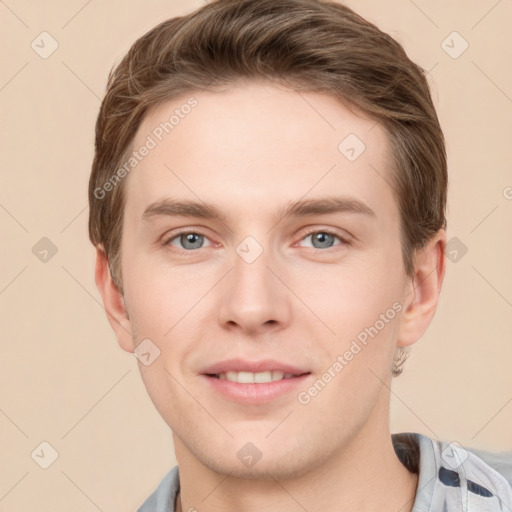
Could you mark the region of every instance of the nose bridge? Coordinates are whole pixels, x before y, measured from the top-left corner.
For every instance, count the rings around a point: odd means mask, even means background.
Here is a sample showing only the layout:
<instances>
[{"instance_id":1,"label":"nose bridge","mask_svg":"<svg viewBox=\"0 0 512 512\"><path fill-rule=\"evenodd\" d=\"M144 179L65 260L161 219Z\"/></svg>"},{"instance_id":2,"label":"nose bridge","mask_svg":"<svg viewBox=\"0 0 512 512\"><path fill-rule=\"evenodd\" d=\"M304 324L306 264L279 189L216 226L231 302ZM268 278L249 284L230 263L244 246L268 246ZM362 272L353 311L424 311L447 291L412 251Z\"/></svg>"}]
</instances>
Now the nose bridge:
<instances>
[{"instance_id":1,"label":"nose bridge","mask_svg":"<svg viewBox=\"0 0 512 512\"><path fill-rule=\"evenodd\" d=\"M287 294L284 286L269 269L275 266L275 260L270 251L264 248L261 244L251 237L247 237L237 247L233 259L233 268L228 277L221 301L221 306L219 310L220 322L224 325L239 326L242 330L255 331L266 329L270 326L283 325L289 321L290 313Z\"/></svg>"}]
</instances>

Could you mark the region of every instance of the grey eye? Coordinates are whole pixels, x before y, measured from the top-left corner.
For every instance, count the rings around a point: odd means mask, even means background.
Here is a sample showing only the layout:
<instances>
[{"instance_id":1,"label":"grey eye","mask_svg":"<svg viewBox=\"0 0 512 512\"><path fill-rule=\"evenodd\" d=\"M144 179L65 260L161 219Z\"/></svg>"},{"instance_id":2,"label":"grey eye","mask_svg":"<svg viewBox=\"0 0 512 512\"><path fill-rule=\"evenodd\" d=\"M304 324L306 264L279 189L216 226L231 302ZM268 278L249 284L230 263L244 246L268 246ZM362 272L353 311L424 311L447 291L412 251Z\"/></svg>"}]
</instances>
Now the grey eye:
<instances>
[{"instance_id":1,"label":"grey eye","mask_svg":"<svg viewBox=\"0 0 512 512\"><path fill-rule=\"evenodd\" d=\"M328 233L322 232L317 232L310 235L313 247L321 249L324 248L329 248L333 246L336 237Z\"/></svg>"},{"instance_id":2,"label":"grey eye","mask_svg":"<svg viewBox=\"0 0 512 512\"><path fill-rule=\"evenodd\" d=\"M187 250L191 250L201 248L204 242L204 236L196 233L186 233L188 234L183 234L176 238L175 240L179 239L182 248Z\"/></svg>"}]
</instances>

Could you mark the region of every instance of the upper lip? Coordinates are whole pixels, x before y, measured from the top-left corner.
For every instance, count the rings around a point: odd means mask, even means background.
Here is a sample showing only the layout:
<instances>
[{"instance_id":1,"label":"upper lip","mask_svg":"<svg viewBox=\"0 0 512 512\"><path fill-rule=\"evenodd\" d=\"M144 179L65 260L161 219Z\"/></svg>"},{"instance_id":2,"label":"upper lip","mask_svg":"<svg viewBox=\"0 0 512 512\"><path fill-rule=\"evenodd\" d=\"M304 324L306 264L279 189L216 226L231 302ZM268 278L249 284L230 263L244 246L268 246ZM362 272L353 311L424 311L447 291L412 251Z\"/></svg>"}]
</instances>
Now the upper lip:
<instances>
[{"instance_id":1,"label":"upper lip","mask_svg":"<svg viewBox=\"0 0 512 512\"><path fill-rule=\"evenodd\" d=\"M268 371L281 371L284 373L289 373L295 375L302 375L310 372L296 366L274 360L268 359L256 361L252 361L240 359L230 359L213 364L205 368L201 373L207 375L218 375L230 371L234 371L238 372L242 371L256 373Z\"/></svg>"}]
</instances>

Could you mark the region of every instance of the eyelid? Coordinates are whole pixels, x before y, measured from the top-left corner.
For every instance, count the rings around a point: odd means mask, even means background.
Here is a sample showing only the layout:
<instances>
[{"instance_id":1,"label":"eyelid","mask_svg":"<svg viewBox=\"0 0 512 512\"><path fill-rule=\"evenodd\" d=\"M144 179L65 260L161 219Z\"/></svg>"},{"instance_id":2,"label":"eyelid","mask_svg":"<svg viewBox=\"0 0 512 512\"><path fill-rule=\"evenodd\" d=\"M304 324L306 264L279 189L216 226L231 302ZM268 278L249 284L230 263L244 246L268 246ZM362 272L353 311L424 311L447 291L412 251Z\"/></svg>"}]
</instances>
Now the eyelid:
<instances>
[{"instance_id":1,"label":"eyelid","mask_svg":"<svg viewBox=\"0 0 512 512\"><path fill-rule=\"evenodd\" d=\"M190 253L208 247L221 245L212 240L202 229L196 228L191 227L179 229L170 233L168 232L161 237L163 246L167 247L169 246L179 251ZM185 234L196 234L201 236L209 241L210 245L198 249L188 250L173 246L170 242Z\"/></svg>"},{"instance_id":2,"label":"eyelid","mask_svg":"<svg viewBox=\"0 0 512 512\"><path fill-rule=\"evenodd\" d=\"M181 252L191 253L207 247L218 247L222 244L213 241L205 231L200 228L187 227L185 228L180 228L169 235L169 231L160 238L163 239L162 245L166 246L170 246ZM326 249L321 249L312 247L310 248L316 251L327 252L335 247L339 245L350 245L352 236L347 233L343 234L336 228L317 226L306 228L306 231L302 233L298 242L299 243L307 237L316 233L324 233L335 237L339 239L341 243ZM196 234L202 236L210 242L210 245L192 250L187 250L172 246L170 242L185 234Z\"/></svg>"},{"instance_id":3,"label":"eyelid","mask_svg":"<svg viewBox=\"0 0 512 512\"><path fill-rule=\"evenodd\" d=\"M351 237L347 232L345 235L339 232L341 231L334 228L315 226L308 229L300 238L299 243L305 238L313 234L318 233L324 233L335 237L339 239L341 243L340 245L349 245L351 242ZM312 248L318 250L324 252L328 251L330 249L324 249Z\"/></svg>"}]
</instances>

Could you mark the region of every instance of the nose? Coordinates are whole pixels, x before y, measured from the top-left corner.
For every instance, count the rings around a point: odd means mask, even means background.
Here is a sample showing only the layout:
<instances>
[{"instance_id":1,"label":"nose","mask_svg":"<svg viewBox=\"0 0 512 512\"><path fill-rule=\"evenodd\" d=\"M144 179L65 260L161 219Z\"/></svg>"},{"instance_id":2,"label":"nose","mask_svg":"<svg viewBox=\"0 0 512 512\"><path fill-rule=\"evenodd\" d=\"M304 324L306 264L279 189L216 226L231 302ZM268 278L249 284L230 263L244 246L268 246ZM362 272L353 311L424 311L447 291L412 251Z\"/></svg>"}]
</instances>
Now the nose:
<instances>
[{"instance_id":1,"label":"nose","mask_svg":"<svg viewBox=\"0 0 512 512\"><path fill-rule=\"evenodd\" d=\"M265 251L254 261L249 262L237 254L234 255L234 267L224 281L221 290L220 307L218 311L218 318L222 327L232 330L237 330L253 335L282 329L289 325L291 318L290 292L280 278L278 267Z\"/></svg>"}]
</instances>

